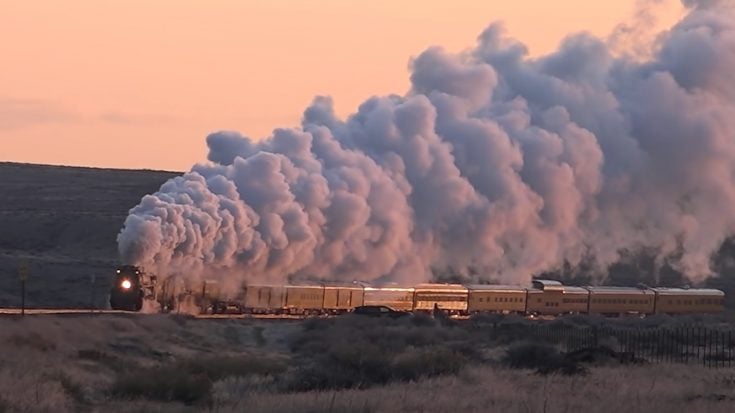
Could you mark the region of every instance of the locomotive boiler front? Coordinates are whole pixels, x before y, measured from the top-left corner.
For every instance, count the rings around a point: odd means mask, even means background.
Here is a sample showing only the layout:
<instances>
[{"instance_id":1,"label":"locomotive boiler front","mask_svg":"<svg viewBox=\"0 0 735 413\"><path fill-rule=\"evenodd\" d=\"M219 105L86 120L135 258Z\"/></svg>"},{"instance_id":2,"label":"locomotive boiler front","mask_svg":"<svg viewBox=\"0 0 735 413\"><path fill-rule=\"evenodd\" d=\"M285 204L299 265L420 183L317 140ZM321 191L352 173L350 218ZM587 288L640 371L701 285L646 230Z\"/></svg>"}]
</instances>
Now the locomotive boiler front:
<instances>
[{"instance_id":1,"label":"locomotive boiler front","mask_svg":"<svg viewBox=\"0 0 735 413\"><path fill-rule=\"evenodd\" d=\"M110 294L110 305L113 310L140 311L143 305L143 301L145 294L142 276L142 272L138 267L126 265L116 269Z\"/></svg>"}]
</instances>

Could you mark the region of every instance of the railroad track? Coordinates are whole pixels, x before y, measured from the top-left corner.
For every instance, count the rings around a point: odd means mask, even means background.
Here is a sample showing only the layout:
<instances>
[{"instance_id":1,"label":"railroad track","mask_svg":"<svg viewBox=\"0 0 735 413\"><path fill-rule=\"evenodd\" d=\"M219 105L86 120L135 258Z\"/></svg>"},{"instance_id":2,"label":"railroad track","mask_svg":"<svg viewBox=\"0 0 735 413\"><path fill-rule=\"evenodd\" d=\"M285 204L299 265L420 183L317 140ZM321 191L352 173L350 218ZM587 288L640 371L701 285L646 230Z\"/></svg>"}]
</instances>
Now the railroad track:
<instances>
[{"instance_id":1,"label":"railroad track","mask_svg":"<svg viewBox=\"0 0 735 413\"><path fill-rule=\"evenodd\" d=\"M25 309L25 316L32 316L54 315L71 316L126 315L136 316L159 315L163 313L156 313L134 312L118 310L97 309L93 310L87 309L49 309L33 308L31 309ZM200 314L196 315L192 314L171 312L165 314L173 314L189 315L198 319L247 319L270 320L302 320L313 316L282 314ZM20 316L22 312L20 308L0 308L0 317L7 316ZM469 316L451 316L450 319L463 320L469 319ZM324 318L337 317L337 315L321 315L315 317Z\"/></svg>"},{"instance_id":2,"label":"railroad track","mask_svg":"<svg viewBox=\"0 0 735 413\"><path fill-rule=\"evenodd\" d=\"M35 308L31 309L25 309L24 315L29 316L58 315L92 316L105 315L123 315L140 316L153 315L162 313L153 313L135 312L116 310L64 309L46 309ZM200 314L198 315L191 315L195 318L202 319L253 319L276 320L297 320L304 319L304 316L298 315L254 314ZM7 316L19 316L23 313L20 308L0 308L0 317ZM173 314L190 315L185 313L166 313Z\"/></svg>"}]
</instances>

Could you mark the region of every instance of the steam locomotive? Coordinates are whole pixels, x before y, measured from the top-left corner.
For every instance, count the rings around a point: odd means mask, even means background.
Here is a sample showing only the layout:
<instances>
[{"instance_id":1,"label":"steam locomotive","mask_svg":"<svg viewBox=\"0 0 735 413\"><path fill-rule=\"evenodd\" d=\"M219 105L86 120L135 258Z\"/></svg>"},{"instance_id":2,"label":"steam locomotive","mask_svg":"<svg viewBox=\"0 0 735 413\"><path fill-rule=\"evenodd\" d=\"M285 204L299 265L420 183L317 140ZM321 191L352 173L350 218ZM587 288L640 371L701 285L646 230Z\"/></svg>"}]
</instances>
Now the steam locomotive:
<instances>
[{"instance_id":1,"label":"steam locomotive","mask_svg":"<svg viewBox=\"0 0 735 413\"><path fill-rule=\"evenodd\" d=\"M110 305L112 309L120 310L137 311L141 310L145 299L150 299L154 292L155 282L155 276L151 284L151 277L144 273L136 266L125 265L117 268L113 280L113 285L110 292Z\"/></svg>"},{"instance_id":2,"label":"steam locomotive","mask_svg":"<svg viewBox=\"0 0 735 413\"><path fill-rule=\"evenodd\" d=\"M140 311L146 302L152 303L162 312L181 310L213 314L230 313L293 314L312 315L345 313L362 306L386 306L395 310L411 312L429 312L438 310L451 315L468 315L480 313L512 313L528 315L597 314L612 316L631 314L644 315L661 313L666 314L718 313L724 310L724 292L712 289L629 287L585 287L567 286L553 280L534 280L531 287L499 285L423 284L411 286L379 285L358 282L350 283L319 282L295 285L245 285L233 295L223 295L218 282L211 280L200 281L193 285L179 278L170 277L159 284L157 278L138 267L127 265L117 268L110 296L110 306L117 310Z\"/></svg>"}]
</instances>

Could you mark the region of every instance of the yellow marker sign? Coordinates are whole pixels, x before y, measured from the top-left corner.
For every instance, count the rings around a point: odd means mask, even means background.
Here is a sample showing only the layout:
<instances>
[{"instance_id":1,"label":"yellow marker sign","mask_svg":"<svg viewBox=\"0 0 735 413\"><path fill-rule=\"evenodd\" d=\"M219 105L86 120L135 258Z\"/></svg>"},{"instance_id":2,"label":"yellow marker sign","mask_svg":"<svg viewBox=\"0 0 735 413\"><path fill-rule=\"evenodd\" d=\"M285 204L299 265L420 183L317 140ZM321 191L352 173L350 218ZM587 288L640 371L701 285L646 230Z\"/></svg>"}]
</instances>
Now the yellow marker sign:
<instances>
[{"instance_id":1,"label":"yellow marker sign","mask_svg":"<svg viewBox=\"0 0 735 413\"><path fill-rule=\"evenodd\" d=\"M29 274L29 268L27 262L22 262L19 267L18 271L19 273L19 277L21 281L27 281Z\"/></svg>"}]
</instances>

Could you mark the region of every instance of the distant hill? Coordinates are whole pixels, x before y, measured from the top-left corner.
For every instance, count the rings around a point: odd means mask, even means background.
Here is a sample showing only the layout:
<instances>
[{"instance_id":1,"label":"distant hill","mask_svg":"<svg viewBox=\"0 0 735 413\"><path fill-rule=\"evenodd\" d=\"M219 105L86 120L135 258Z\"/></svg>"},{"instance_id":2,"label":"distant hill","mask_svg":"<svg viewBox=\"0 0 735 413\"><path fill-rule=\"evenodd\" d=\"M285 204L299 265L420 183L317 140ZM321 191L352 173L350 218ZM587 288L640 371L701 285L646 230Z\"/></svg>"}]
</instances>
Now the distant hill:
<instances>
[{"instance_id":1,"label":"distant hill","mask_svg":"<svg viewBox=\"0 0 735 413\"><path fill-rule=\"evenodd\" d=\"M19 279L17 274L18 262L26 259L30 268L27 301L32 306L88 306L93 299L98 307L103 305L112 271L117 262L117 248L116 237L130 209L138 203L143 195L154 192L167 180L182 173L162 171L86 168L0 162L0 306L14 306L18 304ZM95 292L91 289L90 278L95 275Z\"/></svg>"}]
</instances>

